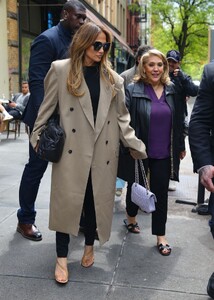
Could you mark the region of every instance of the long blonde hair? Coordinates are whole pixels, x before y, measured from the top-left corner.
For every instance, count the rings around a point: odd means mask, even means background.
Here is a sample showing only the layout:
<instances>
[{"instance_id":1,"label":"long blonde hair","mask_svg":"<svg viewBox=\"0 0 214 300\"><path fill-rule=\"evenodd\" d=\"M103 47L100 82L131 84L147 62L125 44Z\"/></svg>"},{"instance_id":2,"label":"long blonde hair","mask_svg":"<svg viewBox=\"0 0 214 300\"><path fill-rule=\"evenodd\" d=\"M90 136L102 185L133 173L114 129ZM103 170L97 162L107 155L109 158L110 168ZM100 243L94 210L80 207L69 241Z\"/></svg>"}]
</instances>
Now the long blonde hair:
<instances>
[{"instance_id":1,"label":"long blonde hair","mask_svg":"<svg viewBox=\"0 0 214 300\"><path fill-rule=\"evenodd\" d=\"M95 42L97 37L99 33L103 32L106 36L106 41L111 43L112 39L111 34L103 26L99 26L92 22L88 22L83 25L79 29L74 36L70 48L70 69L69 74L67 80L67 86L68 90L72 95L76 96L80 96L84 95L84 91L81 91L80 88L83 78L83 65L85 54L86 49L91 46ZM110 50L106 51L101 58L100 67L100 72L101 76L111 84L115 82L114 81L111 70L112 70L110 61L108 59L108 54Z\"/></svg>"},{"instance_id":2,"label":"long blonde hair","mask_svg":"<svg viewBox=\"0 0 214 300\"><path fill-rule=\"evenodd\" d=\"M169 68L167 60L164 54L158 50L156 49L152 49L148 51L141 57L138 68L138 74L134 77L134 81L136 82L141 81L148 84L149 82L149 81L145 72L144 66L148 61L150 56L155 56L159 57L162 61L164 66L164 71L160 79L161 83L164 85L168 85L170 82L169 72Z\"/></svg>"}]
</instances>

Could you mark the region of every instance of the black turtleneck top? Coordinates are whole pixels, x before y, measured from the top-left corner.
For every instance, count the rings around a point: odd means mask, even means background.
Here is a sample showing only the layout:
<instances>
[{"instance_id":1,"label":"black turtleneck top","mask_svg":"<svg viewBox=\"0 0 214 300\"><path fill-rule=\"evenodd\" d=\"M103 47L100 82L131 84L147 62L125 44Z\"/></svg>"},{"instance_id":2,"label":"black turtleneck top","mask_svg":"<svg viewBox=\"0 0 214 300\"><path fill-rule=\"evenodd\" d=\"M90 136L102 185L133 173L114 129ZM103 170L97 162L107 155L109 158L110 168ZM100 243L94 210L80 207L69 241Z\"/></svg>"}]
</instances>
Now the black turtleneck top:
<instances>
[{"instance_id":1,"label":"black turtleneck top","mask_svg":"<svg viewBox=\"0 0 214 300\"><path fill-rule=\"evenodd\" d=\"M96 121L96 119L99 101L100 91L100 76L99 65L94 65L96 66L85 66L84 69L84 77L90 93L93 111L94 119L94 124Z\"/></svg>"}]
</instances>

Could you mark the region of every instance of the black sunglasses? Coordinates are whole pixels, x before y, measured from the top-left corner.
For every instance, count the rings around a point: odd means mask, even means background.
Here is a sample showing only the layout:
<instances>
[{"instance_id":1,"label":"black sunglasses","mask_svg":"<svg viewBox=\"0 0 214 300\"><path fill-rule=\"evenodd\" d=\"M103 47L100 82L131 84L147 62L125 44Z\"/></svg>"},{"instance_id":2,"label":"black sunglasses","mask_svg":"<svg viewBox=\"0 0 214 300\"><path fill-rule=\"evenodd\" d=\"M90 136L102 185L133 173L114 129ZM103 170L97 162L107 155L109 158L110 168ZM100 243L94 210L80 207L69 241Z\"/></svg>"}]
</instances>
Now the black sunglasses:
<instances>
[{"instance_id":1,"label":"black sunglasses","mask_svg":"<svg viewBox=\"0 0 214 300\"><path fill-rule=\"evenodd\" d=\"M103 51L106 52L108 51L111 45L111 43L107 42L106 43L102 43L98 41L96 41L93 45L95 51L99 51L102 47L103 49Z\"/></svg>"}]
</instances>

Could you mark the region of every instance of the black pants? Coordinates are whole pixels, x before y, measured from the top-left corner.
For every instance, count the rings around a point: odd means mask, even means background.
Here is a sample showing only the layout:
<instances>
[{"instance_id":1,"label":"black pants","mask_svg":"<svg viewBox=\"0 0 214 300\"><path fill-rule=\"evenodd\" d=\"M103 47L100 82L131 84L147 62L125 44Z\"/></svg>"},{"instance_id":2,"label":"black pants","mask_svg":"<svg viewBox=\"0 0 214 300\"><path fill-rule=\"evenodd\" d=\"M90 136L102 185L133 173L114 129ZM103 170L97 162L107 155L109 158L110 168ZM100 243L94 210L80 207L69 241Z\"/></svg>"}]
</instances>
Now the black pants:
<instances>
[{"instance_id":1,"label":"black pants","mask_svg":"<svg viewBox=\"0 0 214 300\"><path fill-rule=\"evenodd\" d=\"M35 204L36 199L38 192L41 180L48 166L48 162L39 158L36 153L30 142L29 144L29 160L25 167L23 172L19 189L19 201L20 207L17 212L17 216L20 223L25 224L34 224L36 215ZM32 128L30 128L30 133L32 132Z\"/></svg>"},{"instance_id":2,"label":"black pants","mask_svg":"<svg viewBox=\"0 0 214 300\"><path fill-rule=\"evenodd\" d=\"M85 236L85 245L89 246L93 246L95 238L96 227L96 218L94 204L94 200L92 186L91 177L91 173L90 173L87 185L84 201L83 207L84 221L85 228L84 232ZM67 257L68 251L68 246L70 241L69 234L58 232L56 232L56 247L57 257Z\"/></svg>"},{"instance_id":3,"label":"black pants","mask_svg":"<svg viewBox=\"0 0 214 300\"><path fill-rule=\"evenodd\" d=\"M152 213L152 234L155 235L161 236L165 235L165 231L167 218L168 200L168 190L170 175L170 158L164 159L150 159L150 158L145 161L145 169L147 174L149 168L150 188L152 192L156 195L157 200L156 207L156 211ZM134 217L137 215L139 207L131 201L131 187L133 182L128 182L127 188L126 201L126 209L127 213L130 217ZM141 176L140 181L142 185L142 178Z\"/></svg>"}]
</instances>

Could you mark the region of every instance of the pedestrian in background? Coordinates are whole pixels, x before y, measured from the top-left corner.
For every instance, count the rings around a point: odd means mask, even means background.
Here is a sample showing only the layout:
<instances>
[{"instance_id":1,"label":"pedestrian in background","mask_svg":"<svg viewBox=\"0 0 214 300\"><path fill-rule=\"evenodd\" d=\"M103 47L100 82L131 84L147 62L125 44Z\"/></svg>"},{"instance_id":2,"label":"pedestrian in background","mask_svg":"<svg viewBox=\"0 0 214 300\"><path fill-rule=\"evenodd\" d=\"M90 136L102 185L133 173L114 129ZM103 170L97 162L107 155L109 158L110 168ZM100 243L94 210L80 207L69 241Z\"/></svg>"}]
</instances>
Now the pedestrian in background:
<instances>
[{"instance_id":1,"label":"pedestrian in background","mask_svg":"<svg viewBox=\"0 0 214 300\"><path fill-rule=\"evenodd\" d=\"M88 268L94 263L94 253L93 249L96 227L99 236L99 240L101 245L108 241L110 235L114 204L115 184L117 170L119 146L119 139L121 139L125 146L132 149L130 154L135 158L146 158L145 145L135 137L135 131L129 126L130 116L126 107L122 78L110 68L108 57L112 39L110 34L106 29L91 22L88 22L80 28L73 38L70 51L69 59L53 62L45 80L45 98L41 105L31 138L32 147L36 149L42 129L58 105L61 125L65 129L66 139L62 156L58 163L53 164L51 190L49 229L56 231L56 239L57 259L55 273L55 280L60 283L66 283L68 279L67 259L69 240L69 233L77 237L82 207L84 212L85 228L85 245L84 252L81 262L82 266ZM105 182L105 190L102 189Z\"/></svg>"},{"instance_id":2,"label":"pedestrian in background","mask_svg":"<svg viewBox=\"0 0 214 300\"><path fill-rule=\"evenodd\" d=\"M65 3L62 10L62 20L55 26L39 35L34 41L31 47L31 50L29 66L29 80L30 92L31 92L28 104L23 115L23 120L29 127L31 133L40 106L43 100L44 94L44 79L50 67L51 63L55 60L66 58L68 53L68 49L74 34L84 23L86 16L86 8L82 3L76 0L72 0ZM29 160L25 167L23 172L19 190L19 201L20 207L17 213L18 220L17 231L22 234L23 237L34 241L39 241L42 239L42 235L38 228L35 225L36 210L35 209L35 203L40 183L48 164L46 161L39 159L31 145L29 145Z\"/></svg>"},{"instance_id":3,"label":"pedestrian in background","mask_svg":"<svg viewBox=\"0 0 214 300\"><path fill-rule=\"evenodd\" d=\"M138 72L138 68L139 62L143 54L147 52L148 50L153 49L151 46L147 45L142 45L138 47L135 57L135 65L131 68L121 73L120 75L124 80L124 86L125 88L133 81L134 77L137 73Z\"/></svg>"},{"instance_id":4,"label":"pedestrian in background","mask_svg":"<svg viewBox=\"0 0 214 300\"><path fill-rule=\"evenodd\" d=\"M131 121L130 125L134 128L137 136L145 143L148 159L144 161L144 166L147 174L149 171L150 189L157 196L156 211L152 213L152 234L157 236L157 246L160 253L165 256L170 255L171 248L167 241L165 234L166 234L167 211L168 205L168 187L170 177L178 181L178 166L180 158L184 155L182 145L180 145L181 137L179 136L181 131L178 127L176 107L176 97L174 84L170 82L168 64L165 55L155 49L151 49L143 55L138 66L139 72L134 79L134 83L129 84L126 90L126 104L130 112L131 117ZM131 187L135 179L134 160L128 155L124 154L124 158L119 163L118 176L128 182L126 200L126 208L127 218L124 222L129 232L137 234L141 232L136 219L139 207L131 201ZM141 184L143 184L142 178L140 178Z\"/></svg>"},{"instance_id":5,"label":"pedestrian in background","mask_svg":"<svg viewBox=\"0 0 214 300\"><path fill-rule=\"evenodd\" d=\"M183 131L186 135L188 132L188 123L187 100L188 100L190 96L195 97L197 94L198 90L198 86L194 84L190 76L184 73L181 68L181 56L179 51L175 50L169 50L166 55L169 66L169 74L171 81L175 84L176 92L181 100L178 104L177 110L177 114L179 114L181 124L179 125L184 127L184 131ZM176 182L170 180L169 186L169 190L171 191L175 191L176 189Z\"/></svg>"},{"instance_id":6,"label":"pedestrian in background","mask_svg":"<svg viewBox=\"0 0 214 300\"><path fill-rule=\"evenodd\" d=\"M22 89L21 93L16 93L14 96L5 107L6 111L14 118L12 119L18 120L22 119L22 116L25 109L29 100L30 93L29 90L29 86L27 81L23 81L21 90Z\"/></svg>"},{"instance_id":7,"label":"pedestrian in background","mask_svg":"<svg viewBox=\"0 0 214 300\"><path fill-rule=\"evenodd\" d=\"M206 189L211 192L209 202L209 206L208 210L211 215L211 220L209 221L210 229L214 239L214 199L213 195L214 191L214 145L214 86L214 63L208 63L204 68L198 94L192 112L190 120L189 129L189 139L190 147L194 168L194 172L199 173L200 180ZM214 299L214 272L210 278L208 283L207 290L210 297Z\"/></svg>"}]
</instances>

